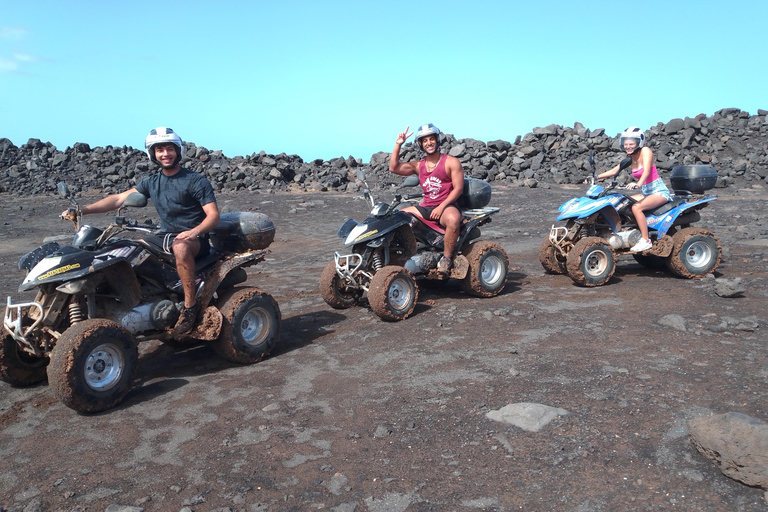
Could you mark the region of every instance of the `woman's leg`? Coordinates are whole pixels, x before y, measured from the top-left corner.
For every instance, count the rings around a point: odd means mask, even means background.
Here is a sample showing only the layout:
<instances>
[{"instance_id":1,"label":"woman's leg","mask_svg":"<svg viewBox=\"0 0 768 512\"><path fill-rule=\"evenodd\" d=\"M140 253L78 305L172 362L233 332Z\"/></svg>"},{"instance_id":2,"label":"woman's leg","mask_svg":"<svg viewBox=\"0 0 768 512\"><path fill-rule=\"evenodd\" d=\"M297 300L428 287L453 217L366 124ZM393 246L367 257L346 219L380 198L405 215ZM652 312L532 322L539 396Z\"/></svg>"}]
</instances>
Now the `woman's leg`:
<instances>
[{"instance_id":1,"label":"woman's leg","mask_svg":"<svg viewBox=\"0 0 768 512\"><path fill-rule=\"evenodd\" d=\"M653 194L643 197L641 200L632 205L631 209L635 218L642 237L650 242L646 218L644 212L662 205L669 201L664 196L657 194Z\"/></svg>"}]
</instances>

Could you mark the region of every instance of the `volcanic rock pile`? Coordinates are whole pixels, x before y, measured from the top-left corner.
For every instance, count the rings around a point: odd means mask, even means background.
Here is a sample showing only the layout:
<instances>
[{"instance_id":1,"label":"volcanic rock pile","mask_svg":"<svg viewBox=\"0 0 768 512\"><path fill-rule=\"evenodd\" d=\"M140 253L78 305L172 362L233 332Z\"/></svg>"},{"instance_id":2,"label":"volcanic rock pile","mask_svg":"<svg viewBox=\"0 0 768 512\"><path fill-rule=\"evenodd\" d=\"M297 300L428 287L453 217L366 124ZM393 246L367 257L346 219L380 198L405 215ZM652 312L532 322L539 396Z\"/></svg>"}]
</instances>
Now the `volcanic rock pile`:
<instances>
[{"instance_id":1,"label":"volcanic rock pile","mask_svg":"<svg viewBox=\"0 0 768 512\"><path fill-rule=\"evenodd\" d=\"M538 128L512 142L501 140L485 142L473 139L457 139L448 134L441 150L460 159L467 176L504 184L534 187L540 184L581 183L589 173L588 154L594 150L599 172L617 164L623 155L618 146L618 135L611 137L602 129L589 130L577 121L572 128L554 125ZM646 130L649 145L654 151L662 177L668 177L664 171L681 164L705 164L713 166L719 173L717 187L745 186L765 180L768 173L768 110L758 110L756 116L736 108L725 108L709 116L701 114L693 118L676 118ZM17 195L54 194L58 181L66 181L73 190L99 191L105 194L126 190L156 169L144 152L130 147L91 147L85 143L78 143L61 151L51 144L33 138L18 148L8 138L0 140L0 191ZM370 186L386 186L401 180L388 172L389 150L372 155L368 164L354 157L307 161L296 155L256 153L228 158L221 153L187 142L184 166L206 175L217 191L280 191L295 192L357 189L354 170L362 168L368 173ZM401 160L420 159L423 155L412 142L403 146Z\"/></svg>"}]
</instances>

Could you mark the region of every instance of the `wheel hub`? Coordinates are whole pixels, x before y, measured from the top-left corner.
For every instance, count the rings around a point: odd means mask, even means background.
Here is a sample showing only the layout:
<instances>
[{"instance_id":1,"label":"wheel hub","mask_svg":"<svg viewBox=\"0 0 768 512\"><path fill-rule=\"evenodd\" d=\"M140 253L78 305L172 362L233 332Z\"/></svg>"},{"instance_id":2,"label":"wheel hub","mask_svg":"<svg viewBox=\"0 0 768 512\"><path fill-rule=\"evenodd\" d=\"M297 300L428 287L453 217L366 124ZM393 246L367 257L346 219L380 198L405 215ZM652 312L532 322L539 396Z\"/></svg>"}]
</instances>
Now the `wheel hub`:
<instances>
[{"instance_id":1,"label":"wheel hub","mask_svg":"<svg viewBox=\"0 0 768 512\"><path fill-rule=\"evenodd\" d=\"M270 331L270 322L268 314L260 308L253 308L244 315L240 326L240 330L243 340L250 345L262 343Z\"/></svg>"},{"instance_id":2,"label":"wheel hub","mask_svg":"<svg viewBox=\"0 0 768 512\"><path fill-rule=\"evenodd\" d=\"M691 245L686 254L686 258L689 264L694 267L704 267L711 260L712 256L709 248L706 244L697 242L692 244Z\"/></svg>"},{"instance_id":3,"label":"wheel hub","mask_svg":"<svg viewBox=\"0 0 768 512\"><path fill-rule=\"evenodd\" d=\"M410 303L410 290L408 286L400 280L396 280L390 285L388 296L389 302L397 309L404 309Z\"/></svg>"},{"instance_id":4,"label":"wheel hub","mask_svg":"<svg viewBox=\"0 0 768 512\"><path fill-rule=\"evenodd\" d=\"M84 369L85 375L85 380L88 386L95 390L104 391L109 389L118 383L123 371L123 367L125 363L122 352L116 347L112 345L102 345L94 350L88 355Z\"/></svg>"}]
</instances>

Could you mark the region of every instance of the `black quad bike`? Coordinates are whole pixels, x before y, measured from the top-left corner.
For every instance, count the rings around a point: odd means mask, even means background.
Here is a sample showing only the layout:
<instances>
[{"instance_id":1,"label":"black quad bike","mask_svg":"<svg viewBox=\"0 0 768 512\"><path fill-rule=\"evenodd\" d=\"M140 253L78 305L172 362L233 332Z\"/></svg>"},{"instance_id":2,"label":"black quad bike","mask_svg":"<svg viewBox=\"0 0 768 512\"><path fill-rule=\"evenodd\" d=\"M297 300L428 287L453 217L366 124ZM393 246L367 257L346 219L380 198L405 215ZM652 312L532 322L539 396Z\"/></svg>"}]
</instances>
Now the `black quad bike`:
<instances>
[{"instance_id":1,"label":"black quad bike","mask_svg":"<svg viewBox=\"0 0 768 512\"><path fill-rule=\"evenodd\" d=\"M599 286L608 282L614 274L617 256L631 253L636 261L647 268L657 268L665 266L676 275L687 278L700 278L716 269L721 259L721 245L716 236L707 230L692 225L700 219L700 211L717 197L702 194L716 185L717 173L712 167L701 165L674 166L670 178L673 191L672 201L645 212L652 248L635 254L629 250L642 237L630 207L637 201L632 196L640 191L623 189L617 185L618 172L606 188L597 185L594 158L590 152L589 161L592 170L591 185L583 197L571 199L559 207L557 220L561 225L554 225L542 241L539 251L539 261L548 273L569 275L576 284L588 287ZM620 164L620 171L631 165L631 158L625 158Z\"/></svg>"},{"instance_id":2,"label":"black quad bike","mask_svg":"<svg viewBox=\"0 0 768 512\"><path fill-rule=\"evenodd\" d=\"M63 182L58 191L73 202L68 215L78 229L70 246L49 242L21 257L18 267L28 272L18 291L38 290L32 302L15 303L8 297L0 355L0 379L14 386L29 386L47 379L55 394L65 405L79 412L90 413L105 410L119 404L130 389L137 365L139 342L156 338L177 347L207 341L226 360L244 364L257 362L267 355L279 339L281 316L277 303L268 293L253 287L234 287L248 279L244 268L263 261L274 238L274 225L265 214L245 212L223 214L219 225L211 235L211 252L196 262L196 297L202 308L196 328L182 337L173 332L183 295L173 256L146 240L115 236L121 233L155 234L158 227L150 222L141 223L118 214L114 223L104 230L81 223L80 208ZM123 206L140 207L147 205L147 197L132 193Z\"/></svg>"},{"instance_id":3,"label":"black quad bike","mask_svg":"<svg viewBox=\"0 0 768 512\"><path fill-rule=\"evenodd\" d=\"M366 292L372 310L383 320L396 321L407 318L414 310L418 297L417 280L444 280L448 278L458 279L463 290L470 294L481 297L491 297L500 293L506 284L509 263L507 255L501 246L493 242L479 240L481 226L491 221L491 217L499 208L487 207L491 194L490 185L482 180L466 178L464 184L464 192L459 203L463 218L457 243L457 253L448 277L437 272L437 264L443 253L443 230L431 222L397 208L401 203L423 197L423 192L406 195L397 194L391 204L375 201L365 180L365 173L359 169L356 177L365 185L364 198L371 207L370 216L359 223L349 218L336 233L344 240L345 252L335 252L333 261L329 262L321 274L320 292L327 304L336 309L345 309L356 305ZM417 186L419 182L417 176L408 176L399 188Z\"/></svg>"}]
</instances>

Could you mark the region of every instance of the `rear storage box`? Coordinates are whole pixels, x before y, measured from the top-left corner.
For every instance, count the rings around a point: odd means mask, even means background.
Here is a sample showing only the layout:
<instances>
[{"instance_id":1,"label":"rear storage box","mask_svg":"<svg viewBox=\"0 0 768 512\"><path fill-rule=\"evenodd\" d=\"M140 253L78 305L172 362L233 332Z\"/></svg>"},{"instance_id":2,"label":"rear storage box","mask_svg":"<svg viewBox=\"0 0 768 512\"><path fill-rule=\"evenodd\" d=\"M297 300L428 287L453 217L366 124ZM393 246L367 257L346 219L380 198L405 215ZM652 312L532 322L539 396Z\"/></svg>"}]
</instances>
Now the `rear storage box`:
<instances>
[{"instance_id":1,"label":"rear storage box","mask_svg":"<svg viewBox=\"0 0 768 512\"><path fill-rule=\"evenodd\" d=\"M695 194L701 194L715 186L717 179L717 171L712 167L705 165L683 165L673 167L670 178L673 191L686 191Z\"/></svg>"},{"instance_id":2,"label":"rear storage box","mask_svg":"<svg viewBox=\"0 0 768 512\"><path fill-rule=\"evenodd\" d=\"M481 208L489 204L491 197L491 188L490 184L482 180L475 178L465 178L464 181L463 191L457 202L461 209L470 209Z\"/></svg>"},{"instance_id":3,"label":"rear storage box","mask_svg":"<svg viewBox=\"0 0 768 512\"><path fill-rule=\"evenodd\" d=\"M229 252L247 252L253 250L265 249L273 242L275 234L275 226L269 217L263 213L247 212L233 212L221 215L219 224L210 235L212 246L218 250Z\"/></svg>"}]
</instances>

